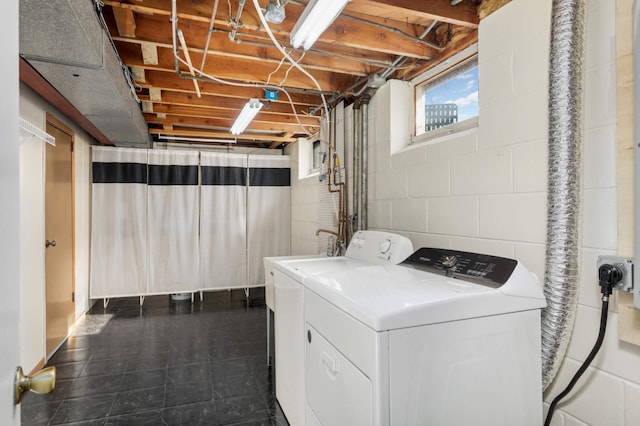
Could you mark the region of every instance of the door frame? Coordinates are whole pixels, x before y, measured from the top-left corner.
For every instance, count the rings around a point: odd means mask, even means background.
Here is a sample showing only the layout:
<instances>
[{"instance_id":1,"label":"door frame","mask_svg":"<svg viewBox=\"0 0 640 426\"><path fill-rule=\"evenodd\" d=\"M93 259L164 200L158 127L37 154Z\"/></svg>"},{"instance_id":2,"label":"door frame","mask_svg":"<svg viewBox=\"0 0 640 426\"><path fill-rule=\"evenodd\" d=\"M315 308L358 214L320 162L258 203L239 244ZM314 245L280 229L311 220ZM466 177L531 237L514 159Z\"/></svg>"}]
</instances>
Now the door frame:
<instances>
[{"instance_id":1,"label":"door frame","mask_svg":"<svg viewBox=\"0 0 640 426\"><path fill-rule=\"evenodd\" d=\"M76 285L75 281L76 269L75 248L76 244L75 219L75 135L74 131L60 120L50 113L46 111L45 128L51 126L66 134L70 137L71 145L71 204L70 208L71 212L71 283L73 313L74 323L76 319L75 304ZM50 353L44 353L46 361L55 352L64 341L54 348ZM47 305L46 292L46 259L45 262L45 310ZM46 344L47 340L46 325L46 312L44 317L45 323L45 352L47 351ZM44 175L46 187L46 168ZM45 207L47 194L45 189ZM46 165L46 149L45 151L45 167ZM45 236L46 234L46 226L45 228Z\"/></svg>"}]
</instances>

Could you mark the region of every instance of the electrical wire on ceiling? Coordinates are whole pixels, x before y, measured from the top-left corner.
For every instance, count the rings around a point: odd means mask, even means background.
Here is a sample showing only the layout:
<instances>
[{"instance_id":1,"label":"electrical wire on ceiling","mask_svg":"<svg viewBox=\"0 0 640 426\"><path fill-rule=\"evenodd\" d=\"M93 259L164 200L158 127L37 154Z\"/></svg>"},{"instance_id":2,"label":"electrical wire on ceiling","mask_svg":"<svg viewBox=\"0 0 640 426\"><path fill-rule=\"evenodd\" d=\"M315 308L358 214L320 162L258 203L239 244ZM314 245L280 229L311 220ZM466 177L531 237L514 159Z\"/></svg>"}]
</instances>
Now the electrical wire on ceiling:
<instances>
[{"instance_id":1,"label":"electrical wire on ceiling","mask_svg":"<svg viewBox=\"0 0 640 426\"><path fill-rule=\"evenodd\" d=\"M265 84L270 84L270 80L274 73L275 74L280 69L286 59L284 56L280 61L276 69L269 74Z\"/></svg>"},{"instance_id":2,"label":"electrical wire on ceiling","mask_svg":"<svg viewBox=\"0 0 640 426\"><path fill-rule=\"evenodd\" d=\"M266 20L258 2L258 0L253 0L253 3L259 18L265 30L278 50L286 57L288 61L311 80L317 88L320 93L327 120L329 116L329 111L323 91L317 80L291 57L284 49L277 40L273 34Z\"/></svg>"},{"instance_id":3,"label":"electrical wire on ceiling","mask_svg":"<svg viewBox=\"0 0 640 426\"><path fill-rule=\"evenodd\" d=\"M383 68L389 68L390 66L390 62L385 60L377 60L372 58L368 58L350 55L338 52L328 52L316 49L312 48L305 52L334 58L343 58L351 61L358 62L371 66L375 66ZM254 34L245 34L241 33L236 35L234 42L237 43L262 47L273 47L273 45L268 37L264 37ZM395 70L410 68L412 66L408 65L408 66L400 66L391 67ZM260 42L255 40L269 40L269 43ZM219 29L215 29L212 31L226 31ZM250 40L243 37L249 37L254 40Z\"/></svg>"},{"instance_id":4,"label":"electrical wire on ceiling","mask_svg":"<svg viewBox=\"0 0 640 426\"><path fill-rule=\"evenodd\" d=\"M288 91L282 87L270 84L242 83L222 79L212 76L206 73L201 69L194 69L195 73L199 76L218 83L238 87L260 88L280 91L284 93L287 98L297 122L304 133L309 134L315 133L305 127L300 120L299 115L295 108L295 105ZM171 16L172 30L172 47L174 59L176 62L176 71L180 77L187 78L198 78L195 76L185 75L180 72L178 65L179 62L188 67L189 63L180 57L178 53L177 32L178 32L177 25L178 20L177 15L177 0L172 0L172 12ZM322 90L316 80L316 85L320 91ZM264 19L258 6L259 15ZM324 103L324 95L321 93L321 97Z\"/></svg>"},{"instance_id":5,"label":"electrical wire on ceiling","mask_svg":"<svg viewBox=\"0 0 640 426\"><path fill-rule=\"evenodd\" d=\"M103 13L104 4L102 0L94 0L96 11L101 25L113 49L126 81L130 89L132 99L134 99L139 105L141 101L136 93L141 90L140 86L136 84L132 77L130 70L123 62L120 56L113 40L111 36L106 22Z\"/></svg>"},{"instance_id":6,"label":"electrical wire on ceiling","mask_svg":"<svg viewBox=\"0 0 640 426\"><path fill-rule=\"evenodd\" d=\"M292 64L287 70L283 79L280 83L279 85L282 87L288 78L290 71L293 69L294 65ZM305 56L306 52L303 52L301 56L296 62L295 64L299 64Z\"/></svg>"},{"instance_id":7,"label":"electrical wire on ceiling","mask_svg":"<svg viewBox=\"0 0 640 426\"><path fill-rule=\"evenodd\" d=\"M206 59L208 53L211 36L214 30L215 17L217 13L217 11L219 0L215 0L209 24L207 38L205 45L204 51L200 68L200 70L203 70L205 65Z\"/></svg>"}]
</instances>

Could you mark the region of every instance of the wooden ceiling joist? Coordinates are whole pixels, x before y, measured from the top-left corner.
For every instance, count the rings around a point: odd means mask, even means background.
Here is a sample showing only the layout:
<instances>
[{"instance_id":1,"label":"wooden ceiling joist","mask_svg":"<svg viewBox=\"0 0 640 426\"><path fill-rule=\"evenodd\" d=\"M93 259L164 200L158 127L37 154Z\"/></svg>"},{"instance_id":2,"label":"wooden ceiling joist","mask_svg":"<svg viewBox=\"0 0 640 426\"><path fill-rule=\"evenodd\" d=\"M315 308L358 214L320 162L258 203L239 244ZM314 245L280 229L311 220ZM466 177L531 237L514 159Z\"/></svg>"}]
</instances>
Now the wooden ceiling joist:
<instances>
[{"instance_id":1,"label":"wooden ceiling joist","mask_svg":"<svg viewBox=\"0 0 640 426\"><path fill-rule=\"evenodd\" d=\"M185 130L175 129L171 130L157 129L150 129L150 134L178 137L201 138L229 138L229 133L221 132L214 132L195 130ZM239 135L234 135L230 138L241 140L266 141L277 141L281 143L288 143L297 142L296 138L260 134L244 133Z\"/></svg>"},{"instance_id":2,"label":"wooden ceiling joist","mask_svg":"<svg viewBox=\"0 0 640 426\"><path fill-rule=\"evenodd\" d=\"M319 87L305 74L284 60L261 24L252 0L246 1L237 26L233 25L240 3L233 1L228 4L216 0L183 0L177 2L177 25L189 45L178 49L180 58L190 57L193 67L213 77L199 76L197 80L189 76L190 70L184 63L177 66L173 51L172 1L166 0L103 0L106 20L120 56L141 89L139 94L145 119L154 135L163 134L205 138L237 140L228 130L249 98L260 98L266 105L249 125L247 133L237 138L238 143L275 148L295 141L296 137L318 133L320 117L304 115L308 111L317 111L321 101L320 92L328 98L353 98L369 78L389 71L388 78L410 80L464 48L477 41L478 0L463 0L452 7L451 0L351 0L329 28L308 51L292 48L289 41L291 32L308 1L286 1L286 19L280 24L268 24L274 36L286 51L317 80ZM275 87L282 86L290 95L297 118L285 93L280 90L278 99L267 103L264 88L254 86L268 82ZM212 25L210 21L215 1L218 6ZM262 8L271 0L258 0Z\"/></svg>"}]
</instances>

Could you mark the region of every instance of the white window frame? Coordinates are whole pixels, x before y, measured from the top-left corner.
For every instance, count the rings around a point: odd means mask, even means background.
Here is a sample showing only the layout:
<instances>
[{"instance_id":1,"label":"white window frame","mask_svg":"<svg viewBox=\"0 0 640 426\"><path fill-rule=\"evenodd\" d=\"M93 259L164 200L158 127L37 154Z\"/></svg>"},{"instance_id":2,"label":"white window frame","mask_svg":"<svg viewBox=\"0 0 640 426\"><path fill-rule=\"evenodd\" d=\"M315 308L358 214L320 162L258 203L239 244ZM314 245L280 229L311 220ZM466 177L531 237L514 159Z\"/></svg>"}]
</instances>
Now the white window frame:
<instances>
[{"instance_id":1,"label":"white window frame","mask_svg":"<svg viewBox=\"0 0 640 426\"><path fill-rule=\"evenodd\" d=\"M413 132L409 146L424 142L433 143L451 139L447 136L471 129L477 128L480 111L477 116L463 121L448 125L432 131L426 132L420 135L416 135L417 131L417 115L419 111L417 93L418 87L423 85L448 72L452 71L458 66L476 57L478 53L477 44L474 44L452 56L452 57L442 62L425 73L417 77L411 82L414 88L413 106L414 106Z\"/></svg>"},{"instance_id":2,"label":"white window frame","mask_svg":"<svg viewBox=\"0 0 640 426\"><path fill-rule=\"evenodd\" d=\"M299 138L297 143L298 145L298 179L303 179L319 175L320 167L313 169L313 149L314 143L319 139L313 139Z\"/></svg>"}]
</instances>

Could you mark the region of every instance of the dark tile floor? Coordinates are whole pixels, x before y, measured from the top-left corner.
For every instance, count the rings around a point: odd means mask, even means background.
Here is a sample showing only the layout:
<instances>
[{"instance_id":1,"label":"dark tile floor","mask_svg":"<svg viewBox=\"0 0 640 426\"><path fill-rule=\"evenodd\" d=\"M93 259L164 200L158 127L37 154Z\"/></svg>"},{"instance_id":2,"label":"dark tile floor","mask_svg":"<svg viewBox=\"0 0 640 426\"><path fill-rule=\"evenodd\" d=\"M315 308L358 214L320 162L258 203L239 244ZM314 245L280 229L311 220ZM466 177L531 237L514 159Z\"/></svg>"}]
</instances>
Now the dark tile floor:
<instances>
[{"instance_id":1,"label":"dark tile floor","mask_svg":"<svg viewBox=\"0 0 640 426\"><path fill-rule=\"evenodd\" d=\"M56 366L58 377L55 391L48 395L25 394L22 405L22 425L288 425L275 399L273 370L266 365L266 318L263 289L252 289L247 300L242 290L207 292L202 302L171 302L169 296L147 297L141 308L138 298L112 299L105 310L100 301L94 305L77 331L53 356L47 364Z\"/></svg>"}]
</instances>

